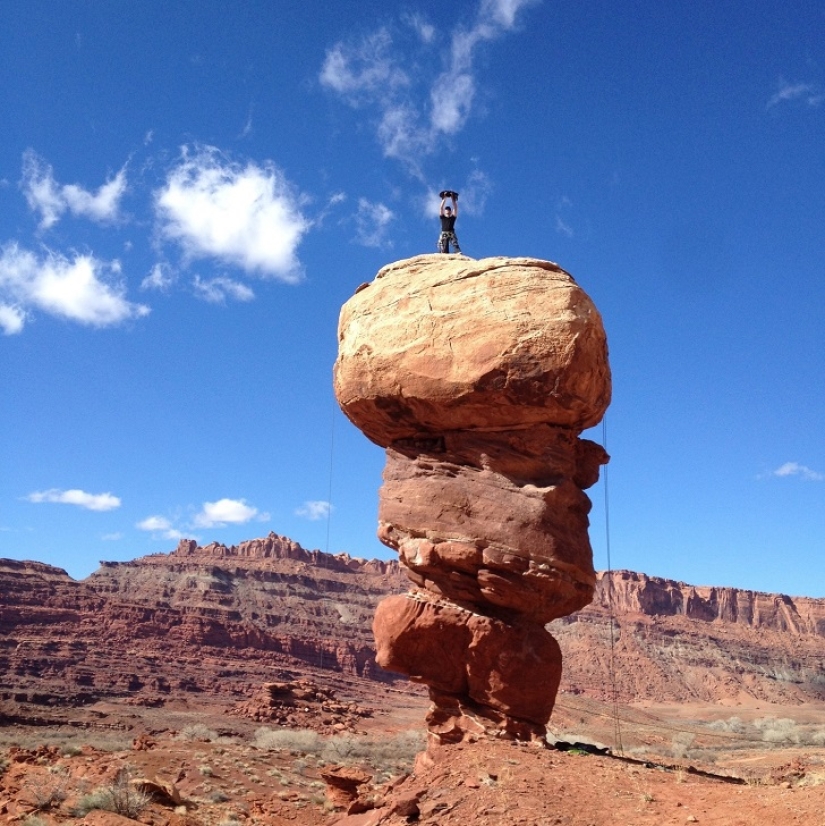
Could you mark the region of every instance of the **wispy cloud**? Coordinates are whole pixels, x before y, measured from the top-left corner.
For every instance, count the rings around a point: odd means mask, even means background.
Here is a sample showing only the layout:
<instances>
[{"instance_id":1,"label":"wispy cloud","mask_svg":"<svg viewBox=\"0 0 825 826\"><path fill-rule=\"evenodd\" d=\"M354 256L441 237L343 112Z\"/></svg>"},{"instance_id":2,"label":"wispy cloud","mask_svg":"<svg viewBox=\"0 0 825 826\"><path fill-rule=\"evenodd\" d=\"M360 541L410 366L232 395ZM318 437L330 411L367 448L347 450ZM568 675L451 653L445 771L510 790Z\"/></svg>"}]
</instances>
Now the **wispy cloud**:
<instances>
[{"instance_id":1,"label":"wispy cloud","mask_svg":"<svg viewBox=\"0 0 825 826\"><path fill-rule=\"evenodd\" d=\"M120 202L127 188L126 171L125 166L112 178L98 188L96 192L89 191L77 184L59 185L55 179L52 166L30 148L24 153L21 186L30 208L41 215L40 228L47 229L54 225L66 211L99 223L113 222L119 218Z\"/></svg>"},{"instance_id":2,"label":"wispy cloud","mask_svg":"<svg viewBox=\"0 0 825 826\"><path fill-rule=\"evenodd\" d=\"M164 186L155 193L155 205L162 237L180 244L189 258L212 257L250 273L294 283L302 278L296 250L311 224L301 213L298 197L281 172L271 163L257 164L251 161L243 165L230 160L214 147L183 148L180 160L169 173Z\"/></svg>"},{"instance_id":3,"label":"wispy cloud","mask_svg":"<svg viewBox=\"0 0 825 826\"><path fill-rule=\"evenodd\" d=\"M825 99L825 92L815 84L809 83L791 83L784 81L780 81L777 90L769 99L766 108L769 109L783 103L794 102L802 103L810 107L818 107Z\"/></svg>"},{"instance_id":4,"label":"wispy cloud","mask_svg":"<svg viewBox=\"0 0 825 826\"><path fill-rule=\"evenodd\" d=\"M205 280L196 275L192 282L195 295L199 298L210 303L223 304L228 299L244 302L253 300L255 296L253 290L246 285L224 276Z\"/></svg>"},{"instance_id":5,"label":"wispy cloud","mask_svg":"<svg viewBox=\"0 0 825 826\"><path fill-rule=\"evenodd\" d=\"M201 511L194 517L194 524L198 527L210 528L219 527L224 527L228 524L243 524L253 520L264 521L269 520L269 515L261 512L243 499L237 500L224 498L217 501L204 503Z\"/></svg>"},{"instance_id":6,"label":"wispy cloud","mask_svg":"<svg viewBox=\"0 0 825 826\"><path fill-rule=\"evenodd\" d=\"M786 462L769 475L782 478L793 476L798 476L807 481L825 481L825 473L819 472L796 462Z\"/></svg>"},{"instance_id":7,"label":"wispy cloud","mask_svg":"<svg viewBox=\"0 0 825 826\"><path fill-rule=\"evenodd\" d=\"M387 238L391 223L394 219L394 213L382 203L373 203L362 197L358 204L358 210L355 217L356 225L356 239L358 243L368 247L377 247L393 246Z\"/></svg>"},{"instance_id":8,"label":"wispy cloud","mask_svg":"<svg viewBox=\"0 0 825 826\"><path fill-rule=\"evenodd\" d=\"M143 279L140 286L144 290L157 290L163 292L168 291L175 282L175 275L171 268L163 262L159 262L154 264L148 276Z\"/></svg>"},{"instance_id":9,"label":"wispy cloud","mask_svg":"<svg viewBox=\"0 0 825 826\"><path fill-rule=\"evenodd\" d=\"M121 499L109 493L91 494L79 489L60 490L55 488L44 491L31 493L24 498L31 503L54 503L69 504L95 511L108 511L121 507Z\"/></svg>"},{"instance_id":10,"label":"wispy cloud","mask_svg":"<svg viewBox=\"0 0 825 826\"><path fill-rule=\"evenodd\" d=\"M567 196L562 196L557 202L555 216L555 229L557 233L567 236L568 238L572 238L575 234L572 226L566 215L572 205L572 203Z\"/></svg>"},{"instance_id":11,"label":"wispy cloud","mask_svg":"<svg viewBox=\"0 0 825 826\"><path fill-rule=\"evenodd\" d=\"M393 51L392 38L387 28L382 28L356 42L345 43L340 42L327 51L320 75L320 83L345 96L352 105L358 106L375 101L389 103L396 90L411 85L410 77L398 64L397 57Z\"/></svg>"},{"instance_id":12,"label":"wispy cloud","mask_svg":"<svg viewBox=\"0 0 825 826\"><path fill-rule=\"evenodd\" d=\"M7 335L20 332L31 310L39 310L51 315L95 327L113 326L149 314L149 307L127 301L118 262L103 262L90 255L74 254L71 259L49 250L40 255L21 248L14 241L0 248L0 326Z\"/></svg>"},{"instance_id":13,"label":"wispy cloud","mask_svg":"<svg viewBox=\"0 0 825 826\"><path fill-rule=\"evenodd\" d=\"M331 504L327 501L319 500L311 500L306 502L295 511L296 515L309 519L311 521L319 521L328 518L333 508Z\"/></svg>"},{"instance_id":14,"label":"wispy cloud","mask_svg":"<svg viewBox=\"0 0 825 826\"><path fill-rule=\"evenodd\" d=\"M482 0L472 25L456 28L452 35L446 64L438 57L438 31L421 15L405 15L401 21L407 25L394 34L385 26L360 41L339 42L328 50L319 75L320 83L356 108L372 108L375 112L376 135L384 155L402 161L411 172L420 177L420 161L423 156L438 151L440 138L459 133L472 113L478 82L474 66L478 49L483 43L494 40L514 28L519 11L540 0ZM416 36L411 45L404 38L411 32ZM434 66L431 74L423 67Z\"/></svg>"}]
</instances>

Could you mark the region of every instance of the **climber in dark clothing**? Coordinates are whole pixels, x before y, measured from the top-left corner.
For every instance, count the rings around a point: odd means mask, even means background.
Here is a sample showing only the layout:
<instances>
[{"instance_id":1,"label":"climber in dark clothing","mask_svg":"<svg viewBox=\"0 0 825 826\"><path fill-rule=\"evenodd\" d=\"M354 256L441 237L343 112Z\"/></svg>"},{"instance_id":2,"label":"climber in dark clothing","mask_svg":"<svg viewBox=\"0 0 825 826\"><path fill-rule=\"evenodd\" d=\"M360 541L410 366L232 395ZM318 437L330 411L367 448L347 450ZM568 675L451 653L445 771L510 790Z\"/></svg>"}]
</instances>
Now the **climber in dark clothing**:
<instances>
[{"instance_id":1,"label":"climber in dark clothing","mask_svg":"<svg viewBox=\"0 0 825 826\"><path fill-rule=\"evenodd\" d=\"M458 193L450 191L441 192L442 199L440 209L441 232L438 241L438 252L443 253L449 253L449 248L451 242L455 253L462 253L454 229L455 222L458 214ZM446 204L448 198L451 199L453 206L451 207Z\"/></svg>"}]
</instances>

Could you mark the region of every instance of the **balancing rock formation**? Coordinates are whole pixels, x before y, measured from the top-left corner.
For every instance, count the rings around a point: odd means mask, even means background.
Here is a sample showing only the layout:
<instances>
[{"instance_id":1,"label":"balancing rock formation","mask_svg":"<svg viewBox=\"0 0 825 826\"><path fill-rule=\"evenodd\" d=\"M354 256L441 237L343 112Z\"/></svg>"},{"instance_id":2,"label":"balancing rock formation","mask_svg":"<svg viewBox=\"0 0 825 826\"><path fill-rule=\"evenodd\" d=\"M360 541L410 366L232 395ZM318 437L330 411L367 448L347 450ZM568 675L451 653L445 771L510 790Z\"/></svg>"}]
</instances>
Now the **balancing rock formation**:
<instances>
[{"instance_id":1,"label":"balancing rock formation","mask_svg":"<svg viewBox=\"0 0 825 826\"><path fill-rule=\"evenodd\" d=\"M590 502L583 490L594 484L608 457L602 447L578 436L600 421L609 403L611 388L606 339L599 312L570 275L553 263L527 258L491 258L477 261L463 256L423 255L383 267L372 283L361 286L341 310L334 380L337 400L349 419L388 454L380 496L378 537L396 552L413 586L407 594L389 597L379 604L373 625L379 664L428 685L432 705L426 721L437 743L488 736L543 739L561 676L561 652L544 624L586 606L593 598L595 579L588 533Z\"/></svg>"}]
</instances>

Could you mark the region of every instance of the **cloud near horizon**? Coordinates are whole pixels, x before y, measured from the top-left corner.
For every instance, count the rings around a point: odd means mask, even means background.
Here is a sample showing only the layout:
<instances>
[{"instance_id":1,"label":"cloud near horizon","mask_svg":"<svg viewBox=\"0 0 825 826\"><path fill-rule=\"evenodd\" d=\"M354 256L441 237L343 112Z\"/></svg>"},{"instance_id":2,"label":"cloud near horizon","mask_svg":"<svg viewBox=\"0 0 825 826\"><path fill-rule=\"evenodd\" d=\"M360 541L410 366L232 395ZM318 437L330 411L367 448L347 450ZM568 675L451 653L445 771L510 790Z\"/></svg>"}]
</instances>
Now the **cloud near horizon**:
<instances>
[{"instance_id":1,"label":"cloud near horizon","mask_svg":"<svg viewBox=\"0 0 825 826\"><path fill-rule=\"evenodd\" d=\"M334 507L328 501L320 500L310 500L303 503L295 512L296 515L306 518L311 521L319 521L328 518Z\"/></svg>"},{"instance_id":2,"label":"cloud near horizon","mask_svg":"<svg viewBox=\"0 0 825 826\"><path fill-rule=\"evenodd\" d=\"M298 197L282 173L270 161L260 165L250 161L244 166L228 159L216 147L198 146L192 148L184 146L180 160L169 173L164 186L155 192L155 207L161 237L179 244L188 258L212 258L239 267L249 274L275 278L288 283L297 283L302 277L297 251L300 241L312 224L301 212Z\"/></svg>"},{"instance_id":3,"label":"cloud near horizon","mask_svg":"<svg viewBox=\"0 0 825 826\"><path fill-rule=\"evenodd\" d=\"M74 253L72 259L47 249L40 255L22 248L14 241L0 248L0 327L5 335L9 335L21 332L33 309L50 315L94 327L107 327L147 315L150 311L148 307L127 301L119 261L103 262L91 255Z\"/></svg>"},{"instance_id":4,"label":"cloud near horizon","mask_svg":"<svg viewBox=\"0 0 825 826\"><path fill-rule=\"evenodd\" d=\"M34 503L58 503L75 505L90 510L101 512L116 509L121 506L121 499L109 493L91 494L79 489L62 490L58 489L50 489L42 492L33 492L24 498L28 501Z\"/></svg>"},{"instance_id":5,"label":"cloud near horizon","mask_svg":"<svg viewBox=\"0 0 825 826\"><path fill-rule=\"evenodd\" d=\"M177 540L183 538L183 533L174 527L171 521L166 518L161 516L153 515L142 520L134 526L140 530L158 534L165 539Z\"/></svg>"},{"instance_id":6,"label":"cloud near horizon","mask_svg":"<svg viewBox=\"0 0 825 826\"><path fill-rule=\"evenodd\" d=\"M195 516L194 521L195 526L205 528L224 527L228 524L243 524L252 520L265 521L269 520L269 514L260 513L257 508L248 504L243 499L237 500L224 498L214 502L204 502L201 511Z\"/></svg>"}]
</instances>

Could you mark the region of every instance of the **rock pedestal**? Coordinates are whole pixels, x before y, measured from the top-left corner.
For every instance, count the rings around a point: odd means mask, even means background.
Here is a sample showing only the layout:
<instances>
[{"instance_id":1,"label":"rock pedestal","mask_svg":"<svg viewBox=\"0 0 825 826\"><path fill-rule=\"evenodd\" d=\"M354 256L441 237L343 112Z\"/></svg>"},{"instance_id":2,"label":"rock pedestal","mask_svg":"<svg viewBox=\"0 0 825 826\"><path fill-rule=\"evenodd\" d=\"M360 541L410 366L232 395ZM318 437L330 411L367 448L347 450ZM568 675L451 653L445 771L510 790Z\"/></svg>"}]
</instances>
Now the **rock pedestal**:
<instances>
[{"instance_id":1,"label":"rock pedestal","mask_svg":"<svg viewBox=\"0 0 825 826\"><path fill-rule=\"evenodd\" d=\"M571 276L553 263L532 259L493 258L476 261L462 257L425 255L388 265L342 307L339 325L339 352L335 367L335 392L342 410L365 435L388 451L379 508L379 539L397 552L412 584L409 593L388 598L379 605L373 625L380 665L428 685L432 702L427 724L441 743L495 734L524 739L543 737L561 676L561 653L544 624L583 607L592 600L595 578L587 530L590 501L583 491L598 479L599 467L609 460L603 448L579 435L600 421L609 403L611 388L606 339L599 312Z\"/></svg>"}]
</instances>

